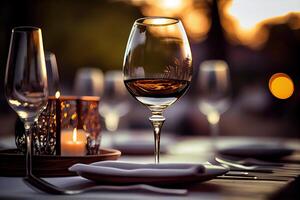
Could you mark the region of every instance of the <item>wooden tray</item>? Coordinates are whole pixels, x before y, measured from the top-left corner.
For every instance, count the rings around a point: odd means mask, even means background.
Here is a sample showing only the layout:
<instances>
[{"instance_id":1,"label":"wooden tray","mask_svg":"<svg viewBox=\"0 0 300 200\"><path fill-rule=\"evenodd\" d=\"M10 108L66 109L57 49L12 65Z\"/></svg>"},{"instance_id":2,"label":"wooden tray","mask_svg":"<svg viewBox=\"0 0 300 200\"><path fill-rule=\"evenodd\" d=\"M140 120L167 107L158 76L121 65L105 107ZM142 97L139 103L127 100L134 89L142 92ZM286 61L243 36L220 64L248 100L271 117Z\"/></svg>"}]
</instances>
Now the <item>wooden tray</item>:
<instances>
[{"instance_id":1,"label":"wooden tray","mask_svg":"<svg viewBox=\"0 0 300 200\"><path fill-rule=\"evenodd\" d=\"M38 176L47 177L72 176L76 175L76 174L68 171L68 168L74 164L79 163L87 164L99 161L110 160L116 160L120 157L121 153L119 150L111 149L100 149L100 155L75 156L59 156L41 155L33 157L33 173ZM11 149L7 150L0 150L0 176L8 176L10 177L25 176L25 155L21 154L15 149Z\"/></svg>"}]
</instances>

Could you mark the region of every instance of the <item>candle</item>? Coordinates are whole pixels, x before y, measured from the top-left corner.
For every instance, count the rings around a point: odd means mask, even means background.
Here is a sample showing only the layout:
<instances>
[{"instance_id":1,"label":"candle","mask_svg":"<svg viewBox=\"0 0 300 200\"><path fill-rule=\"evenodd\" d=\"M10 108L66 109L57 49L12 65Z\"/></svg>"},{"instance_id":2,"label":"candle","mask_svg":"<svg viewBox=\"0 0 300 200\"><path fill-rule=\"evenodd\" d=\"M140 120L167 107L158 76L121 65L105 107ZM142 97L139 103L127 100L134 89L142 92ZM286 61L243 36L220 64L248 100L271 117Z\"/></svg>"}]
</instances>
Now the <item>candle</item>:
<instances>
[{"instance_id":1,"label":"candle","mask_svg":"<svg viewBox=\"0 0 300 200\"><path fill-rule=\"evenodd\" d=\"M77 130L77 128L74 128L74 130L66 129L61 131L61 155L64 156L82 156L86 155L86 149L87 137L87 133L83 130L81 129Z\"/></svg>"}]
</instances>

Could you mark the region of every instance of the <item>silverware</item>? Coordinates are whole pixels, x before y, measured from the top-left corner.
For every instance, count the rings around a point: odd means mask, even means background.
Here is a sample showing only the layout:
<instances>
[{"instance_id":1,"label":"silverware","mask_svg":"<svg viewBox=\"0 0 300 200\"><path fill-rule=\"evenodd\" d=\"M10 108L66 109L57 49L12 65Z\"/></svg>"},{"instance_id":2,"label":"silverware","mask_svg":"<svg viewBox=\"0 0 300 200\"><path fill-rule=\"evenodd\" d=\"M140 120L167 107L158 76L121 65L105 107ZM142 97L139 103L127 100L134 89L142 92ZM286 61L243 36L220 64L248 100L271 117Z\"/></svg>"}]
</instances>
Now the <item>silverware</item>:
<instances>
[{"instance_id":1,"label":"silverware","mask_svg":"<svg viewBox=\"0 0 300 200\"><path fill-rule=\"evenodd\" d=\"M237 163L234 161L218 157L215 157L214 161L211 162L213 162L223 166L227 167L231 170L230 171L224 175L217 178L226 179L241 180L257 180L278 181L288 181L298 176L299 172L300 171L287 170L282 167L282 165L274 166L275 167L254 165L250 166L246 166L240 163L241 162Z\"/></svg>"},{"instance_id":2,"label":"silverware","mask_svg":"<svg viewBox=\"0 0 300 200\"><path fill-rule=\"evenodd\" d=\"M284 163L280 163L268 161L264 161L252 158L248 158L242 159L237 160L237 158L231 157L231 159L228 157L230 160L236 160L234 161L240 164L248 166L255 165L261 166L276 167L283 167L284 165Z\"/></svg>"},{"instance_id":3,"label":"silverware","mask_svg":"<svg viewBox=\"0 0 300 200\"><path fill-rule=\"evenodd\" d=\"M265 165L246 165L242 164L242 162L234 161L230 160L225 158L215 157L215 161L221 164L221 165L225 165L229 167L231 171L246 171L253 172L270 173L283 174L295 177L295 176L299 175L300 171L300 166L298 165L290 165L284 164L286 165L280 165L274 166L266 165L267 163L271 164L269 163L271 162L265 162Z\"/></svg>"},{"instance_id":4,"label":"silverware","mask_svg":"<svg viewBox=\"0 0 300 200\"><path fill-rule=\"evenodd\" d=\"M224 159L229 160L236 163L246 166L250 166L267 167L273 167L281 169L292 170L300 170L300 165L289 163L278 162L261 160L253 158L246 158L242 159L237 157L227 156L223 156L222 154L221 158Z\"/></svg>"},{"instance_id":5,"label":"silverware","mask_svg":"<svg viewBox=\"0 0 300 200\"><path fill-rule=\"evenodd\" d=\"M282 179L293 179L297 177L298 176L287 174L277 174L279 173L272 174L266 173L268 174L262 173L251 172L235 171L230 171L225 174L227 176L237 176L252 177L256 177L256 179L268 178L272 178L276 177Z\"/></svg>"},{"instance_id":6,"label":"silverware","mask_svg":"<svg viewBox=\"0 0 300 200\"><path fill-rule=\"evenodd\" d=\"M287 178L274 176L265 177L249 176L233 176L224 175L216 177L216 179L221 179L238 180L251 180L268 181L287 181L291 180L291 178Z\"/></svg>"},{"instance_id":7,"label":"silverware","mask_svg":"<svg viewBox=\"0 0 300 200\"><path fill-rule=\"evenodd\" d=\"M300 165L287 163L278 162L264 161L252 158L248 158L240 160L237 160L233 158L229 160L235 160L234 162L244 165L248 166L252 166L273 168L280 170L295 171L296 171L300 172Z\"/></svg>"},{"instance_id":8,"label":"silverware","mask_svg":"<svg viewBox=\"0 0 300 200\"><path fill-rule=\"evenodd\" d=\"M36 177L33 175L29 175L23 179L25 183L33 189L36 190L42 191L49 194L64 195L74 195L83 193L91 191L99 191L97 190L106 191L122 191L139 190L157 193L163 194L176 195L186 195L188 191L186 190L188 189L176 189L162 188L148 185L144 184L140 184L123 186L118 186L98 185L78 190L72 190L60 188L43 180L43 179Z\"/></svg>"},{"instance_id":9,"label":"silverware","mask_svg":"<svg viewBox=\"0 0 300 200\"><path fill-rule=\"evenodd\" d=\"M209 163L218 165L222 165L222 166L230 169L230 171L243 171L267 173L273 173L273 169L269 168L259 168L256 166L247 166L233 162L228 160L222 159L219 157L215 157L215 158L209 161Z\"/></svg>"}]
</instances>

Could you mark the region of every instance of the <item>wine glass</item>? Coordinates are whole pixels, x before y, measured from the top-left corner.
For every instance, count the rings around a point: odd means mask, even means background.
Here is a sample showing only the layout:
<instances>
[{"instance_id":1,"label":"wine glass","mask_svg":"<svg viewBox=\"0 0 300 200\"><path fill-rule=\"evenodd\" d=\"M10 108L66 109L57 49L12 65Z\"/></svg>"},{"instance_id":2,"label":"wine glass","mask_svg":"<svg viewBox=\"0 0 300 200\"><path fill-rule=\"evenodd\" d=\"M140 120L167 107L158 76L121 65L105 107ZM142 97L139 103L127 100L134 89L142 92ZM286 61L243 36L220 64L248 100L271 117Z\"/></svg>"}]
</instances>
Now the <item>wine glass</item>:
<instances>
[{"instance_id":1,"label":"wine glass","mask_svg":"<svg viewBox=\"0 0 300 200\"><path fill-rule=\"evenodd\" d=\"M34 123L38 118L38 117L47 104L48 95L47 76L44 53L43 46L41 29L34 27L17 27L12 30L12 32L5 76L5 94L9 104L16 112L24 124L26 136L27 151L26 154L26 177L32 175L32 164L31 159L32 149L31 145L32 139L32 135L30 130Z\"/></svg>"},{"instance_id":2,"label":"wine glass","mask_svg":"<svg viewBox=\"0 0 300 200\"><path fill-rule=\"evenodd\" d=\"M46 52L45 55L46 66L48 83L48 92L49 96L56 96L57 99L60 95L60 91L59 76L58 68L55 54L51 52Z\"/></svg>"},{"instance_id":3,"label":"wine glass","mask_svg":"<svg viewBox=\"0 0 300 200\"><path fill-rule=\"evenodd\" d=\"M201 63L199 71L198 82L198 92L199 96L198 107L201 112L205 115L209 123L212 139L212 145L214 152L217 147L217 137L219 134L219 123L220 117L228 108L230 104L230 96L231 88L229 71L228 66L226 62L222 60L208 60Z\"/></svg>"},{"instance_id":4,"label":"wine glass","mask_svg":"<svg viewBox=\"0 0 300 200\"><path fill-rule=\"evenodd\" d=\"M83 96L99 96L101 95L103 91L103 87L104 77L102 70L95 68L90 67L87 67L79 69L76 73L74 88L74 92L76 95Z\"/></svg>"},{"instance_id":5,"label":"wine glass","mask_svg":"<svg viewBox=\"0 0 300 200\"><path fill-rule=\"evenodd\" d=\"M126 89L123 83L123 76L122 71L118 70L112 70L106 72L104 80L104 89L103 93L101 97L101 102L99 106L99 110L100 114L104 119L107 131L113 132L117 130L119 123L119 119L123 116L128 113L129 109L129 104L127 100Z\"/></svg>"},{"instance_id":6,"label":"wine glass","mask_svg":"<svg viewBox=\"0 0 300 200\"><path fill-rule=\"evenodd\" d=\"M155 163L159 163L160 139L161 129L165 119L162 113L166 108L172 104L186 92L189 87L192 77L192 57L189 43L183 26L180 20L174 18L162 17L146 17L135 20L129 37L125 53L123 67L124 82L129 92L135 99L149 108L152 114L149 119L153 127L154 131L155 147L154 151L155 155Z\"/></svg>"}]
</instances>

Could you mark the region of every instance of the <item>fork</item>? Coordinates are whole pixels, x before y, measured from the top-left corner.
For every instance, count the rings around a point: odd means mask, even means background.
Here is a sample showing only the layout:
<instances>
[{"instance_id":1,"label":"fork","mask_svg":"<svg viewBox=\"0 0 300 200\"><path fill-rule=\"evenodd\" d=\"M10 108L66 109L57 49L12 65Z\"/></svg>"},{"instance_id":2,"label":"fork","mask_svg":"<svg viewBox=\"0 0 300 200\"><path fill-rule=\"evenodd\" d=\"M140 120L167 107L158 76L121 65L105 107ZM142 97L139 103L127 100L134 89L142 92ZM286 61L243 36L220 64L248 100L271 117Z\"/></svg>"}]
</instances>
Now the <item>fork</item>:
<instances>
[{"instance_id":1,"label":"fork","mask_svg":"<svg viewBox=\"0 0 300 200\"><path fill-rule=\"evenodd\" d=\"M236 171L247 171L256 172L269 173L273 173L273 169L264 167L252 166L247 166L234 162L218 157L216 157L210 161L214 164L218 164L224 166L226 166L231 169L229 170Z\"/></svg>"},{"instance_id":2,"label":"fork","mask_svg":"<svg viewBox=\"0 0 300 200\"><path fill-rule=\"evenodd\" d=\"M240 179L267 180L286 181L292 179L293 179L300 173L295 171L290 170L286 170L279 166L273 167L266 165L265 166L255 165L248 166L241 163L226 159L222 157L215 157L211 162L215 164L221 165L230 169L230 173L229 171L225 176L219 178L229 178Z\"/></svg>"},{"instance_id":3,"label":"fork","mask_svg":"<svg viewBox=\"0 0 300 200\"><path fill-rule=\"evenodd\" d=\"M82 189L74 190L72 190L60 188L46 181L31 174L29 175L28 175L23 179L26 184L33 189L36 190L42 191L49 194L64 195L74 195L83 193L91 191L101 190L112 191L124 191L135 190L139 190L157 193L163 194L176 195L185 195L188 193L187 189L176 189L162 188L148 185L144 184L139 184L123 186L101 185L93 186Z\"/></svg>"},{"instance_id":4,"label":"fork","mask_svg":"<svg viewBox=\"0 0 300 200\"><path fill-rule=\"evenodd\" d=\"M286 166L273 166L267 165L265 162L265 165L261 165L255 164L257 165L251 164L253 165L246 165L242 163L244 162L234 161L230 160L225 158L215 157L215 161L223 165L225 165L229 166L231 170L242 170L252 172L268 173L272 173L288 175L295 177L296 176L299 174L299 166L290 167Z\"/></svg>"}]
</instances>

